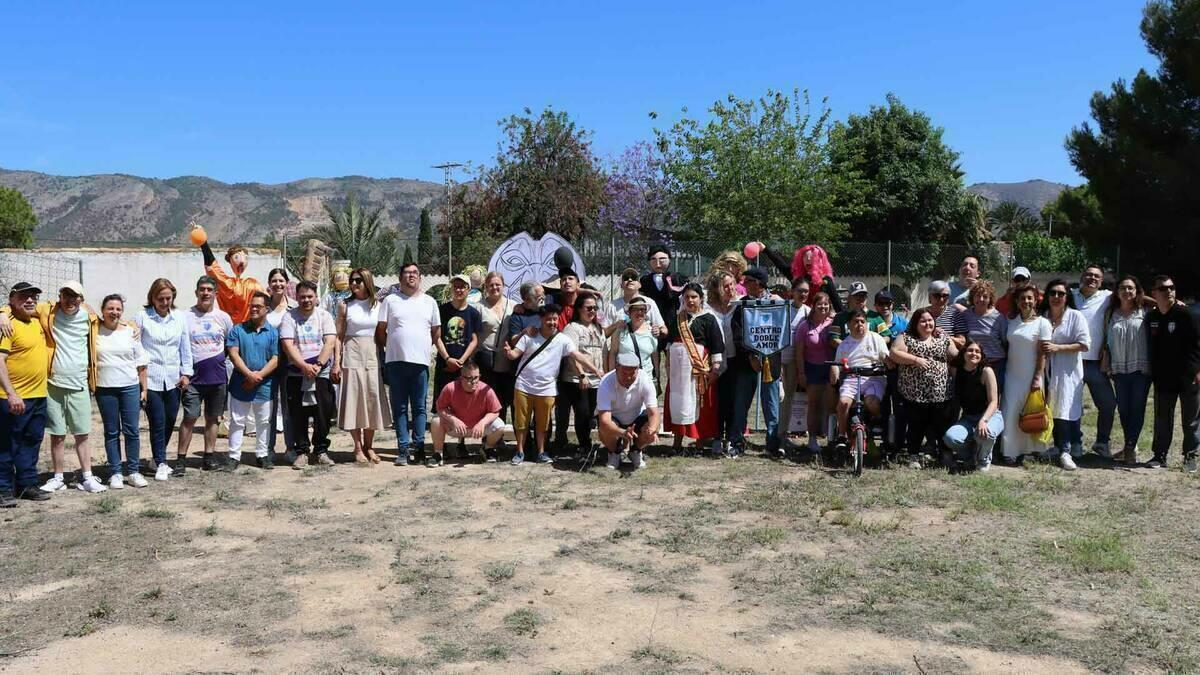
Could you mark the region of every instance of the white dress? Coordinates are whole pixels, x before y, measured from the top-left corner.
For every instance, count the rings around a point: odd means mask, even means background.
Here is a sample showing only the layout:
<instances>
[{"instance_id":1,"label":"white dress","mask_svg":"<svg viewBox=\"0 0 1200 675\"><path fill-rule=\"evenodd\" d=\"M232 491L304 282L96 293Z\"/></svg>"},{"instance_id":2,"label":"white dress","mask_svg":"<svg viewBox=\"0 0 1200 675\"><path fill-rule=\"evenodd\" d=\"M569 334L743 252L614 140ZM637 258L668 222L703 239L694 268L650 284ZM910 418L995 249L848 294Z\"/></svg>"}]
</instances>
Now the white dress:
<instances>
[{"instance_id":1,"label":"white dress","mask_svg":"<svg viewBox=\"0 0 1200 675\"><path fill-rule=\"evenodd\" d=\"M1055 353L1049 357L1047 365L1047 394L1054 418L1071 421L1079 420L1082 416L1082 398L1084 382L1083 356L1086 352L1071 351ZM1091 342L1090 332L1087 319L1083 313L1076 309L1066 308L1062 320L1057 327L1052 327L1052 342L1056 344L1072 344L1081 343L1090 346Z\"/></svg>"},{"instance_id":2,"label":"white dress","mask_svg":"<svg viewBox=\"0 0 1200 675\"><path fill-rule=\"evenodd\" d=\"M1012 458L1027 454L1040 454L1047 452L1047 446L1019 429L1019 418L1027 398L1036 369L1038 342L1051 340L1052 328L1047 319L1039 317L1027 322L1018 317L1009 321L1007 333L1008 347L1007 365L1002 405L1002 413L1005 424L1003 439L1003 450L1005 457Z\"/></svg>"}]
</instances>

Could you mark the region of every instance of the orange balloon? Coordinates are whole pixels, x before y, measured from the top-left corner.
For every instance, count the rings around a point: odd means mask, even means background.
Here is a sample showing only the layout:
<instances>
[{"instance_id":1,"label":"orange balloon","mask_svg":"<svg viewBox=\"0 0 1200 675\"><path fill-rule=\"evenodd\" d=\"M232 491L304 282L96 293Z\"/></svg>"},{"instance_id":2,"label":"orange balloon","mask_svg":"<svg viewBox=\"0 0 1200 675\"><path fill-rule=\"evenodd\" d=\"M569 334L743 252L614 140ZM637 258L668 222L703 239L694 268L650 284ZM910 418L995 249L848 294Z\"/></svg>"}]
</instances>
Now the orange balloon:
<instances>
[{"instance_id":1,"label":"orange balloon","mask_svg":"<svg viewBox=\"0 0 1200 675\"><path fill-rule=\"evenodd\" d=\"M192 244L196 246L200 246L207 242L207 235L205 231L202 227L196 227L190 231L189 238Z\"/></svg>"}]
</instances>

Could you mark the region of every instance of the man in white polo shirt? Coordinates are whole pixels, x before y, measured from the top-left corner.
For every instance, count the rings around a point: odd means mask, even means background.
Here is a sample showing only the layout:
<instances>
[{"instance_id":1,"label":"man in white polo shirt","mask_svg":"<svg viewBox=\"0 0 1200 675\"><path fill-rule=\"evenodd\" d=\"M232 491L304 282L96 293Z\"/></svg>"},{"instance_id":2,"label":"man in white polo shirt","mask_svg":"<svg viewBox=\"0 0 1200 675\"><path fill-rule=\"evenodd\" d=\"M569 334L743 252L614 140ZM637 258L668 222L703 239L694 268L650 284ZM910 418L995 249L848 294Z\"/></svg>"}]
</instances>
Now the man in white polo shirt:
<instances>
[{"instance_id":1,"label":"man in white polo shirt","mask_svg":"<svg viewBox=\"0 0 1200 675\"><path fill-rule=\"evenodd\" d=\"M416 451L415 462L423 461L423 447L427 421L427 399L430 363L434 348L441 335L441 318L437 302L420 289L421 273L416 263L408 262L402 265L398 293L388 295L383 299L375 336L376 344L386 349L384 370L397 440L396 466L408 466L411 452ZM411 428L409 417L411 409Z\"/></svg>"},{"instance_id":2,"label":"man in white polo shirt","mask_svg":"<svg viewBox=\"0 0 1200 675\"><path fill-rule=\"evenodd\" d=\"M630 463L635 469L645 465L642 451L656 440L660 421L660 414L653 382L642 370L639 357L634 354L620 354L617 359L617 368L603 376L597 394L597 410L600 441L608 451L608 468L616 469L623 463Z\"/></svg>"},{"instance_id":3,"label":"man in white polo shirt","mask_svg":"<svg viewBox=\"0 0 1200 675\"><path fill-rule=\"evenodd\" d=\"M1089 350L1083 354L1084 379L1097 410L1096 436L1091 450L1104 457L1110 457L1109 442L1115 416L1116 404L1114 384L1100 368L1102 351L1106 341L1106 316L1113 292L1101 288L1105 271L1097 264L1090 264L1082 272L1079 288L1073 291L1076 309L1083 313L1092 337ZM1072 440L1082 447L1083 441L1081 437Z\"/></svg>"}]
</instances>

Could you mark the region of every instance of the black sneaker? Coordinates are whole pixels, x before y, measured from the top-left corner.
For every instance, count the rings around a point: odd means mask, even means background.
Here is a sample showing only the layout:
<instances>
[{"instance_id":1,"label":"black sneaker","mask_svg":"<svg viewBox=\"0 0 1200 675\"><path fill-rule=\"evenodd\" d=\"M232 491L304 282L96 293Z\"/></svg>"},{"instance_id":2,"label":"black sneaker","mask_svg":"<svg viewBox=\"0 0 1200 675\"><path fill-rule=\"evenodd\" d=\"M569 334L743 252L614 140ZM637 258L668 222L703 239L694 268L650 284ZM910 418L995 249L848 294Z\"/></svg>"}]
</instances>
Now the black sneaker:
<instances>
[{"instance_id":1,"label":"black sneaker","mask_svg":"<svg viewBox=\"0 0 1200 675\"><path fill-rule=\"evenodd\" d=\"M186 465L184 460L177 460L177 464L173 469L171 473L171 478L180 478L185 477L186 473Z\"/></svg>"},{"instance_id":2,"label":"black sneaker","mask_svg":"<svg viewBox=\"0 0 1200 675\"><path fill-rule=\"evenodd\" d=\"M485 458L485 463L496 463L498 458L498 454L496 449L492 448L487 448L484 450Z\"/></svg>"},{"instance_id":3,"label":"black sneaker","mask_svg":"<svg viewBox=\"0 0 1200 675\"><path fill-rule=\"evenodd\" d=\"M18 506L17 500L11 495L7 494L0 494L0 508L14 508Z\"/></svg>"},{"instance_id":4,"label":"black sneaker","mask_svg":"<svg viewBox=\"0 0 1200 675\"><path fill-rule=\"evenodd\" d=\"M283 462L286 465L291 465L296 461L297 457L296 453L292 450L288 450L284 453Z\"/></svg>"},{"instance_id":5,"label":"black sneaker","mask_svg":"<svg viewBox=\"0 0 1200 675\"><path fill-rule=\"evenodd\" d=\"M21 499L32 501L46 501L51 498L49 493L43 492L35 486L31 486L24 489L20 492L19 497Z\"/></svg>"},{"instance_id":6,"label":"black sneaker","mask_svg":"<svg viewBox=\"0 0 1200 675\"><path fill-rule=\"evenodd\" d=\"M202 465L201 467L203 471L211 471L217 468L213 461L213 457L211 453L209 454L204 454L202 460Z\"/></svg>"},{"instance_id":7,"label":"black sneaker","mask_svg":"<svg viewBox=\"0 0 1200 675\"><path fill-rule=\"evenodd\" d=\"M222 463L221 470L227 472L235 472L240 467L241 463L240 458L236 459L227 456Z\"/></svg>"},{"instance_id":8,"label":"black sneaker","mask_svg":"<svg viewBox=\"0 0 1200 675\"><path fill-rule=\"evenodd\" d=\"M1156 469L1166 468L1167 464L1167 461L1165 457L1154 456L1150 461L1146 464L1147 468Z\"/></svg>"},{"instance_id":9,"label":"black sneaker","mask_svg":"<svg viewBox=\"0 0 1200 675\"><path fill-rule=\"evenodd\" d=\"M272 454L267 455L262 457L258 457L256 460L258 468L265 470L272 470L274 467Z\"/></svg>"},{"instance_id":10,"label":"black sneaker","mask_svg":"<svg viewBox=\"0 0 1200 675\"><path fill-rule=\"evenodd\" d=\"M425 451L422 449L418 449L412 452L412 461L417 464L424 464L427 457Z\"/></svg>"},{"instance_id":11,"label":"black sneaker","mask_svg":"<svg viewBox=\"0 0 1200 675\"><path fill-rule=\"evenodd\" d=\"M441 466L442 462L442 454L435 452L431 453L425 463L429 467L436 467Z\"/></svg>"}]
</instances>

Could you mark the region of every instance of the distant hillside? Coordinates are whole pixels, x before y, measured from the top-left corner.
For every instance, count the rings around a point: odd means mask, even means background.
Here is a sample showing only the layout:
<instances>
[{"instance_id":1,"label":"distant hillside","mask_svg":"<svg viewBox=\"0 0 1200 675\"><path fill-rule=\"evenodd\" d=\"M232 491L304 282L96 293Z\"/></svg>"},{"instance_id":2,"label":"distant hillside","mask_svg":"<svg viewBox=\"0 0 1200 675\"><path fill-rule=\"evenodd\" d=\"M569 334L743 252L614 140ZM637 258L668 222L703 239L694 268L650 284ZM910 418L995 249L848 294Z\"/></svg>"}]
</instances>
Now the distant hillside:
<instances>
[{"instance_id":1,"label":"distant hillside","mask_svg":"<svg viewBox=\"0 0 1200 675\"><path fill-rule=\"evenodd\" d=\"M39 221L34 239L50 243L98 242L183 243L188 219L193 217L205 227L214 242L262 243L269 235L295 234L328 221L321 205L324 200L341 200L348 191L354 191L367 208L383 206L387 225L415 239L420 210L442 196L443 186L437 183L397 178L379 179L356 176L333 178L312 178L281 184L243 183L229 184L203 177L190 176L165 179L157 179L118 174L72 177L0 169L0 184L20 191L31 203Z\"/></svg>"},{"instance_id":2,"label":"distant hillside","mask_svg":"<svg viewBox=\"0 0 1200 675\"><path fill-rule=\"evenodd\" d=\"M1044 205L1056 199L1061 192L1071 186L1037 179L1016 183L977 183L969 186L967 190L984 197L994 205L1004 201L1013 201L1029 209L1038 214Z\"/></svg>"}]
</instances>

